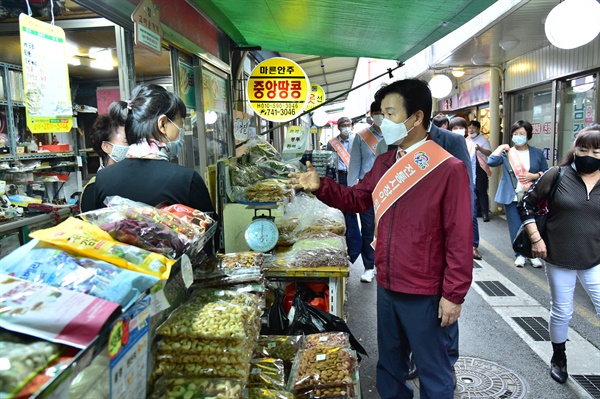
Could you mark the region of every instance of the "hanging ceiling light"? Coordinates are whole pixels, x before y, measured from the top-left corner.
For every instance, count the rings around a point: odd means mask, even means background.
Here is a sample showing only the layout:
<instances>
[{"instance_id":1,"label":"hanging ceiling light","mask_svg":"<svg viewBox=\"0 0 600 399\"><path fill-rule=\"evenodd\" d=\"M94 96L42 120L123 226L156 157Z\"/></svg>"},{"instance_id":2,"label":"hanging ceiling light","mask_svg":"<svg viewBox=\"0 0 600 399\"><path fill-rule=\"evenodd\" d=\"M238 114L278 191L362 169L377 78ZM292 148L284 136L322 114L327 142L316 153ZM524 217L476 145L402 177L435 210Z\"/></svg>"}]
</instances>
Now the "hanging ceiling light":
<instances>
[{"instance_id":1,"label":"hanging ceiling light","mask_svg":"<svg viewBox=\"0 0 600 399\"><path fill-rule=\"evenodd\" d=\"M512 36L508 36L499 42L499 45L503 50L508 51L514 49L520 42L518 39Z\"/></svg>"},{"instance_id":2,"label":"hanging ceiling light","mask_svg":"<svg viewBox=\"0 0 600 399\"><path fill-rule=\"evenodd\" d=\"M453 85L451 80L448 76L443 74L438 74L440 75L436 75L430 80L429 85L433 97L438 98L442 98L446 96L451 92Z\"/></svg>"},{"instance_id":3,"label":"hanging ceiling light","mask_svg":"<svg viewBox=\"0 0 600 399\"><path fill-rule=\"evenodd\" d=\"M563 49L573 49L584 45L592 41L600 32L600 4L595 0L565 0L552 9L548 15L545 22L545 32L548 39L554 46Z\"/></svg>"},{"instance_id":4,"label":"hanging ceiling light","mask_svg":"<svg viewBox=\"0 0 600 399\"><path fill-rule=\"evenodd\" d=\"M312 115L312 119L314 124L319 127L323 127L323 126L327 125L329 118L327 113L322 109L317 109Z\"/></svg>"},{"instance_id":5,"label":"hanging ceiling light","mask_svg":"<svg viewBox=\"0 0 600 399\"><path fill-rule=\"evenodd\" d=\"M459 78L465 75L465 73L464 69L452 69L451 73L452 73L453 76Z\"/></svg>"},{"instance_id":6,"label":"hanging ceiling light","mask_svg":"<svg viewBox=\"0 0 600 399\"><path fill-rule=\"evenodd\" d=\"M478 52L472 56L471 61L474 65L483 65L485 64L487 60L487 56L483 53L482 52Z\"/></svg>"}]
</instances>

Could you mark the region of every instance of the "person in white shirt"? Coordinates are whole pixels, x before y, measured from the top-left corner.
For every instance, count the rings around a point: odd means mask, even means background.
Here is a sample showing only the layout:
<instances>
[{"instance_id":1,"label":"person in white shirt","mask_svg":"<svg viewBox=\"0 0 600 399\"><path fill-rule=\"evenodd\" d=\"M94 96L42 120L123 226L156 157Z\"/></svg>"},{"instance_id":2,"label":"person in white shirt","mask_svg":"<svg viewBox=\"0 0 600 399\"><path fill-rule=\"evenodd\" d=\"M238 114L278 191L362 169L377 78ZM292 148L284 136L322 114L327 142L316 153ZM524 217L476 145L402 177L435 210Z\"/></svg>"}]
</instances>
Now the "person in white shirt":
<instances>
[{"instance_id":1,"label":"person in white shirt","mask_svg":"<svg viewBox=\"0 0 600 399\"><path fill-rule=\"evenodd\" d=\"M475 186L477 214L481 213L484 222L489 222L489 199L488 195L489 177L491 175L491 171L487 163L487 157L492 153L491 146L487 138L480 133L481 125L478 121L473 120L469 122L468 129L468 140L475 144L477 161L476 168Z\"/></svg>"}]
</instances>

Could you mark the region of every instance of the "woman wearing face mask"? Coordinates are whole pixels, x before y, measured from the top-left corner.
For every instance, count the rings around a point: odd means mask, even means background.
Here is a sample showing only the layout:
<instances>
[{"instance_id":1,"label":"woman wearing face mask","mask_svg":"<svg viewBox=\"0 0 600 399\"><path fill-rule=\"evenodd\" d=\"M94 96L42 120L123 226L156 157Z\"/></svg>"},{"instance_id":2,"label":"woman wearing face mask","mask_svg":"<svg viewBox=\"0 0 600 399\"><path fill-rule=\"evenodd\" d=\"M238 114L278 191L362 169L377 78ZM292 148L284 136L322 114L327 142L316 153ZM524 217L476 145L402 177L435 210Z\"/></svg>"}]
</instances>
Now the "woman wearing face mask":
<instances>
[{"instance_id":1,"label":"woman wearing face mask","mask_svg":"<svg viewBox=\"0 0 600 399\"><path fill-rule=\"evenodd\" d=\"M137 86L132 93L132 99L128 101L120 101L113 103L109 109L110 116L115 119L122 117L125 121L125 132L127 141L130 145L125 159L98 172L95 185L93 209L105 207L104 201L107 197L116 195L153 206L163 203L168 204L182 204L206 212L213 212L214 208L205 183L196 171L170 162L171 154L169 143L177 141L181 135L186 109L182 100L161 86L151 84Z\"/></svg>"},{"instance_id":2,"label":"woman wearing face mask","mask_svg":"<svg viewBox=\"0 0 600 399\"><path fill-rule=\"evenodd\" d=\"M500 145L489 157L487 164L491 167L503 166L502 175L495 198L496 203L503 204L508 224L511 246L521 225L517 204L525 192L548 168L547 162L541 149L528 145L528 141L532 138L532 125L526 121L519 120L511 126L511 137L515 146L511 147L507 144ZM534 268L542 268L542 262L539 258L527 259L515 252L515 266L522 268L528 259Z\"/></svg>"},{"instance_id":3,"label":"woman wearing face mask","mask_svg":"<svg viewBox=\"0 0 600 399\"><path fill-rule=\"evenodd\" d=\"M118 116L116 120L105 114L98 116L92 127L90 138L92 147L99 157L100 163L99 170L116 163L125 158L129 147L127 143L124 128L125 120ZM80 207L83 211L92 210L94 205L95 175L83 189L80 201Z\"/></svg>"},{"instance_id":4,"label":"woman wearing face mask","mask_svg":"<svg viewBox=\"0 0 600 399\"><path fill-rule=\"evenodd\" d=\"M547 197L560 171L556 167L549 170L525 195L519 206L520 215L532 244L532 253L545 260L545 268L551 296L549 328L553 351L550 373L552 378L560 383L565 383L568 377L565 347L569 325L573 312L573 298L576 282L578 278L594 305L597 315L600 319L600 144L600 124L593 124L580 132L577 136L574 144L560 165L563 173L552 201L549 205L549 212L546 222L546 232L543 237L539 234L534 215L538 202Z\"/></svg>"}]
</instances>

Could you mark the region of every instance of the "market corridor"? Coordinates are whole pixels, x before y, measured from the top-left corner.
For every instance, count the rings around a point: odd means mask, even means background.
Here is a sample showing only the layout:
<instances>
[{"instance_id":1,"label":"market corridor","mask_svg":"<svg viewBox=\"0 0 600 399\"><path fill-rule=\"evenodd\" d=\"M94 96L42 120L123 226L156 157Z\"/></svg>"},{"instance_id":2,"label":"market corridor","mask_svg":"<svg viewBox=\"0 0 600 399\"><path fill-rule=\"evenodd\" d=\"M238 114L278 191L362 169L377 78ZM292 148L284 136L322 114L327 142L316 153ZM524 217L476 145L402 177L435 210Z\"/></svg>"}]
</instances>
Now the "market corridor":
<instances>
[{"instance_id":1,"label":"market corridor","mask_svg":"<svg viewBox=\"0 0 600 399\"><path fill-rule=\"evenodd\" d=\"M536 341L516 323L514 319L528 319L523 316L548 319L548 296L544 291L545 277L543 269L516 269L505 254L509 253L506 221L499 217L493 217L491 223L482 224L482 244L480 248L484 260L478 262L474 271L474 280L465 302L460 320L460 357L457 367L458 386L454 398L523 398L542 399L599 398L599 390L586 391L571 378L564 386L554 382L549 375L548 363L551 356L550 342L541 340ZM348 299L345 309L351 331L366 349L371 357L363 359L360 365L360 378L363 399L379 399L375 385L375 371L377 359L376 318L376 283L366 284L358 281L363 268L360 258L351 268L348 286ZM598 334L600 322L594 314L591 303L586 303L584 291L578 285L575 295L576 308L571 327L567 349L570 375L593 375L593 384L600 373L600 334ZM499 281L513 292L514 296L489 296L480 288L488 281ZM480 371L486 380L473 379ZM484 389L486 382L492 389ZM417 387L414 398L419 398ZM416 388L419 380L413 380ZM467 362L469 367L461 369Z\"/></svg>"}]
</instances>

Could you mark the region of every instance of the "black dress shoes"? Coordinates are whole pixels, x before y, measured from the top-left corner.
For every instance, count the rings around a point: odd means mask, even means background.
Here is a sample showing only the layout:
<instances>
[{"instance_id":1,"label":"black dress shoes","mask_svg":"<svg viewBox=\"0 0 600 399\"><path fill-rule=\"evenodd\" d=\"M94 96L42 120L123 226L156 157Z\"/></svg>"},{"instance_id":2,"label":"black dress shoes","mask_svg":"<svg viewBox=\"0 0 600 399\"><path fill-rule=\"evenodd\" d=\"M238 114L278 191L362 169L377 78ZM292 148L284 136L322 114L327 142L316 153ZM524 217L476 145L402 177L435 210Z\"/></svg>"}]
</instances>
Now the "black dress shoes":
<instances>
[{"instance_id":1,"label":"black dress shoes","mask_svg":"<svg viewBox=\"0 0 600 399\"><path fill-rule=\"evenodd\" d=\"M483 222L489 222L490 220L489 215L488 213L484 213L483 216Z\"/></svg>"},{"instance_id":2,"label":"black dress shoes","mask_svg":"<svg viewBox=\"0 0 600 399\"><path fill-rule=\"evenodd\" d=\"M566 359L562 360L556 360L552 359L551 362L551 368L550 373L552 378L556 381L562 384L566 382L568 378L567 365Z\"/></svg>"}]
</instances>

